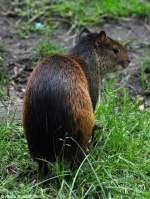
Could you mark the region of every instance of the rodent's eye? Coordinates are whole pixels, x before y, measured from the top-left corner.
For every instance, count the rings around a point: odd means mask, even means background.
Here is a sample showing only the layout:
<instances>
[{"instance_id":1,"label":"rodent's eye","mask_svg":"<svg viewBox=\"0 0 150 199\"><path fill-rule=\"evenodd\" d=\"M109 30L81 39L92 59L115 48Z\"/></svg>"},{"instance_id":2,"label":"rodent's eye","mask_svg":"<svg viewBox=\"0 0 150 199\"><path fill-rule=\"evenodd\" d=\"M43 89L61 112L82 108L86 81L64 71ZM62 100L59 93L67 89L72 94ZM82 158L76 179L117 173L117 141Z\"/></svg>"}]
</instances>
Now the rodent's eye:
<instances>
[{"instance_id":1,"label":"rodent's eye","mask_svg":"<svg viewBox=\"0 0 150 199\"><path fill-rule=\"evenodd\" d=\"M114 47L113 49L112 47L112 51L116 54L118 54L120 50L119 49Z\"/></svg>"}]
</instances>

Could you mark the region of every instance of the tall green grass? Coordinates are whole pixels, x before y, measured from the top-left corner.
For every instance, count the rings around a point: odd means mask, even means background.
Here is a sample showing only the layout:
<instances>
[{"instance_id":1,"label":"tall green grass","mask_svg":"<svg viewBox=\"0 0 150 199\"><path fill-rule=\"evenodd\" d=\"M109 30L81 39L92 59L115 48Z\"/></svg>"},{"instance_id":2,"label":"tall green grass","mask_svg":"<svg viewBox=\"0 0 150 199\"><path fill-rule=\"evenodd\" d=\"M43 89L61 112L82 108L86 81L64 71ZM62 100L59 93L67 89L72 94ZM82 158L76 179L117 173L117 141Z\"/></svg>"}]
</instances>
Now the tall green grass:
<instances>
[{"instance_id":1,"label":"tall green grass","mask_svg":"<svg viewBox=\"0 0 150 199\"><path fill-rule=\"evenodd\" d=\"M87 198L150 198L150 116L150 107L146 108L142 113L139 110L138 104L131 100L126 91L122 88L113 91L111 82L105 86L105 93L102 98L101 103L98 104L95 114L97 123L104 127L100 130L96 131L93 142L87 155L84 160L78 168L72 172L64 165L55 164L51 166L53 177L47 185L43 185L43 181L39 179L37 175L30 177L27 171L30 166L34 171L36 167L29 155L25 138L20 125L16 124L2 123L0 126L0 193L4 196L20 196L21 199L25 194L29 198L33 198L36 196L43 198ZM56 182L54 177L58 177L59 180ZM69 174L69 178L64 177Z\"/></svg>"}]
</instances>

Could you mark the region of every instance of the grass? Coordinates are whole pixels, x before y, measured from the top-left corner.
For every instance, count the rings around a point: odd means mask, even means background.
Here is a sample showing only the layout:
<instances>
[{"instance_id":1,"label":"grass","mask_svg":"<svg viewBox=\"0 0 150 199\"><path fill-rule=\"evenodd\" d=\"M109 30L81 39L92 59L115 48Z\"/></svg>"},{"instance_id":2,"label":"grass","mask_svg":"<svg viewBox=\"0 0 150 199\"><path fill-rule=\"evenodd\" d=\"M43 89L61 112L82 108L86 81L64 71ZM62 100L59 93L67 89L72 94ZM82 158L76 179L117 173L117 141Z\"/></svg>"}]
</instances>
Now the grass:
<instances>
[{"instance_id":1,"label":"grass","mask_svg":"<svg viewBox=\"0 0 150 199\"><path fill-rule=\"evenodd\" d=\"M106 90L102 100L98 105L95 113L97 122L103 125L103 130L95 132L95 137L89 153L76 171L74 171L69 179L65 180L64 176L70 173L69 169L61 165L52 165L53 175L55 176L59 176L59 184L51 179L50 183L46 186L43 186L41 181L35 176L31 178L26 174L22 177L18 177L20 173L25 173L30 165L31 169L36 169L28 153L27 145L23 133L21 126L17 124L10 124L9 122L0 124L0 157L1 161L0 174L0 194L4 196L20 196L21 199L24 196L28 196L28 198L34 198L36 196L43 198L47 198L50 196L53 198L87 198L97 198L150 198L150 147L149 143L150 121L149 117L150 113L150 108L146 108L142 113L139 110L138 104L132 101L124 89L112 90L112 84L110 81L106 86Z\"/></svg>"},{"instance_id":2,"label":"grass","mask_svg":"<svg viewBox=\"0 0 150 199\"><path fill-rule=\"evenodd\" d=\"M51 42L47 39L46 39L44 40L43 40L40 42L39 43L37 46L36 52L33 58L32 62L34 66L44 58L48 57L50 55L57 54L61 54L65 53L66 49L65 47L57 43L53 43Z\"/></svg>"},{"instance_id":3,"label":"grass","mask_svg":"<svg viewBox=\"0 0 150 199\"><path fill-rule=\"evenodd\" d=\"M115 19L119 17L124 17L136 15L150 15L150 2L147 0L142 1L138 0L127 0L129 1L120 0L116 1L112 0L106 0L102 1L96 0L91 1L79 0L69 1L71 0L61 0L52 2L47 0L41 1L31 0L33 1L26 0L19 2L16 0L16 10L15 10L18 15L22 17L23 21L27 22L22 26L22 30L19 30L21 36L26 37L30 31L37 31L36 26L36 22L40 22L44 28L39 31L45 32L45 29L52 32L58 26L60 22L64 22L70 25L73 29L77 29L83 25L91 25L98 24L102 21L104 17L113 18Z\"/></svg>"},{"instance_id":4,"label":"grass","mask_svg":"<svg viewBox=\"0 0 150 199\"><path fill-rule=\"evenodd\" d=\"M65 48L62 46L58 44L53 44L46 40L44 41L43 41L40 43L39 44L37 48L36 58L37 56L39 60L40 59L49 55L59 53L61 54L65 52Z\"/></svg>"}]
</instances>

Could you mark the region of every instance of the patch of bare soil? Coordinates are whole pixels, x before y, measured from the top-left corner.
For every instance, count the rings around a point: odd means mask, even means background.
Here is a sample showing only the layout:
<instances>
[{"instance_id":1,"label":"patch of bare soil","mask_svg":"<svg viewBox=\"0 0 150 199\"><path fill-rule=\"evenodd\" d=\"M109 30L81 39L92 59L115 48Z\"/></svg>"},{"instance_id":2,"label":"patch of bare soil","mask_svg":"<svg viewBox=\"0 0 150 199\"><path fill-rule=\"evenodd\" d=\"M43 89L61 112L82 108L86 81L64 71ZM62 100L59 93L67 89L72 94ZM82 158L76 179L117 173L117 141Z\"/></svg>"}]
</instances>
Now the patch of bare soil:
<instances>
[{"instance_id":1,"label":"patch of bare soil","mask_svg":"<svg viewBox=\"0 0 150 199\"><path fill-rule=\"evenodd\" d=\"M7 72L9 76L13 81L7 85L7 90L10 97L10 103L6 107L0 102L0 119L5 118L12 113L16 112L17 118L20 118L20 114L22 109L22 98L26 83L29 75L33 68L33 64L32 61L35 55L37 46L42 39L42 36L35 33L30 34L29 38L25 39L20 38L17 32L17 28L18 18L11 15L4 15L4 12L0 12L0 44L4 49L4 61L3 66L0 65L1 69L3 67ZM148 59L150 48L150 20L147 18L140 18L134 17L130 18L123 18L117 21L107 20L101 24L89 28L94 31L105 30L110 37L121 40L127 44L130 54L132 62L127 69L116 76L118 79L116 86L123 86L127 88L129 92L138 95L145 95L145 93L148 93L146 84L150 83L150 70L148 66L144 69L145 81L145 86L143 86L143 81L141 81L141 63ZM60 24L56 34L49 38L50 42L55 43L62 43L66 47L70 48L74 43L74 33L62 24Z\"/></svg>"}]
</instances>

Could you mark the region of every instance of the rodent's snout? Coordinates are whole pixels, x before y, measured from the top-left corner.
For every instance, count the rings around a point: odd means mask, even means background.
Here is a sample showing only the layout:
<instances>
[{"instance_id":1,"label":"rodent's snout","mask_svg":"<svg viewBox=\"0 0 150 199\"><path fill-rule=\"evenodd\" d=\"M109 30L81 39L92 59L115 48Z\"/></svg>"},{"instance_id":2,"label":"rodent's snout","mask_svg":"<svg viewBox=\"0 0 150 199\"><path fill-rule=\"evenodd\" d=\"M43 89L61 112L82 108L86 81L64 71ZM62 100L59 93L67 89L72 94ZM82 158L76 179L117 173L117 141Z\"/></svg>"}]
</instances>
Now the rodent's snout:
<instances>
[{"instance_id":1,"label":"rodent's snout","mask_svg":"<svg viewBox=\"0 0 150 199\"><path fill-rule=\"evenodd\" d=\"M131 61L132 60L128 59L124 61L123 66L125 68L127 68L131 62Z\"/></svg>"},{"instance_id":2,"label":"rodent's snout","mask_svg":"<svg viewBox=\"0 0 150 199\"><path fill-rule=\"evenodd\" d=\"M129 60L131 59L126 59L128 60L120 60L122 61L119 60L117 64L122 66L122 68L127 68L129 65L131 61Z\"/></svg>"},{"instance_id":3,"label":"rodent's snout","mask_svg":"<svg viewBox=\"0 0 150 199\"><path fill-rule=\"evenodd\" d=\"M129 60L128 58L127 63L130 64L131 62L130 58Z\"/></svg>"},{"instance_id":4,"label":"rodent's snout","mask_svg":"<svg viewBox=\"0 0 150 199\"><path fill-rule=\"evenodd\" d=\"M128 67L131 62L131 60L129 59L127 59L124 64L125 69L127 67Z\"/></svg>"}]
</instances>

